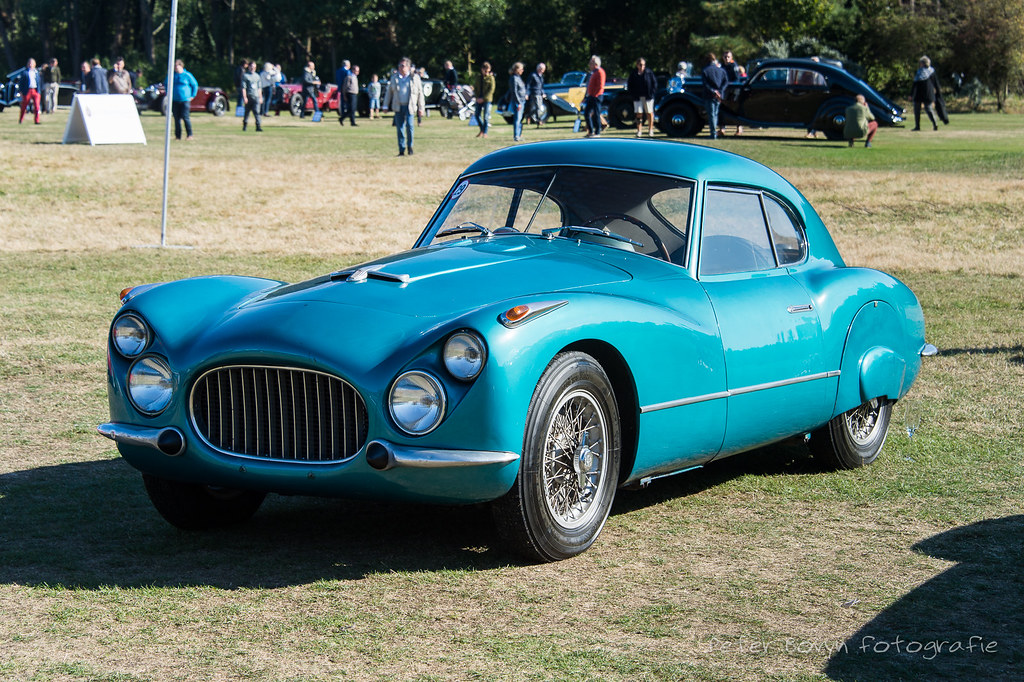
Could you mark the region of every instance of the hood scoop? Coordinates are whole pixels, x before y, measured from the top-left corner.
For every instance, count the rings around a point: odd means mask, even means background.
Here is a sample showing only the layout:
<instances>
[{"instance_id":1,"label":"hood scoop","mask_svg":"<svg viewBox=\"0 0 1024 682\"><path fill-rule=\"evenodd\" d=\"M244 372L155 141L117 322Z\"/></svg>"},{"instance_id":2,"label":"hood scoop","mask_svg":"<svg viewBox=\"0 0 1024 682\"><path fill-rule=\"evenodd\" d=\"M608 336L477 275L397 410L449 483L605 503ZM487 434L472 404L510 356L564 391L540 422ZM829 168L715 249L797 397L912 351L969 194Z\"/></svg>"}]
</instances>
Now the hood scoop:
<instances>
[{"instance_id":1,"label":"hood scoop","mask_svg":"<svg viewBox=\"0 0 1024 682\"><path fill-rule=\"evenodd\" d=\"M329 280L337 282L344 281L357 283L366 281L368 279L374 279L405 284L411 280L409 274L399 274L386 272L382 270L385 264L374 265L366 266L336 272L329 274Z\"/></svg>"}]
</instances>

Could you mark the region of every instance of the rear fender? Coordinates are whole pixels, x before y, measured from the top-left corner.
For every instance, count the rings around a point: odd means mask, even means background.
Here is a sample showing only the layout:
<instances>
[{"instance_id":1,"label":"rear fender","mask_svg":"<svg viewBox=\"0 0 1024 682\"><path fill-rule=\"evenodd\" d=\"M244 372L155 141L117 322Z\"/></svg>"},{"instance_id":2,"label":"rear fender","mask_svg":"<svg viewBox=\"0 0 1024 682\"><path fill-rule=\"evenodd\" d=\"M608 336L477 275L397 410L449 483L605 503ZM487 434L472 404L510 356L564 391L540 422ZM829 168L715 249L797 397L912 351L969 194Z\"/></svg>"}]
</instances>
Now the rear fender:
<instances>
[{"instance_id":1,"label":"rear fender","mask_svg":"<svg viewBox=\"0 0 1024 682\"><path fill-rule=\"evenodd\" d=\"M907 360L905 356L906 336L903 323L892 306L885 302L876 300L867 303L856 314L848 332L841 365L841 372L836 404L834 414L840 414L875 398L899 399L909 388Z\"/></svg>"}]
</instances>

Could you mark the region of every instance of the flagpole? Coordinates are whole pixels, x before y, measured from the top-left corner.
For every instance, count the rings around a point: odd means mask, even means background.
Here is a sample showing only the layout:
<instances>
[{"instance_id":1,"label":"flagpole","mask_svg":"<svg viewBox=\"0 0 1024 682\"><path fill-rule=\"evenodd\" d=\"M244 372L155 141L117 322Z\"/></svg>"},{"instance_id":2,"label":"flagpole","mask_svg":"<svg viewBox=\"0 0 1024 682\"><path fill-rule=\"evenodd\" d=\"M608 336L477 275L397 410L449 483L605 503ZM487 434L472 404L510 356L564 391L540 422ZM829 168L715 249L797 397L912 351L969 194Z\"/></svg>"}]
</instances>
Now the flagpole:
<instances>
[{"instance_id":1,"label":"flagpole","mask_svg":"<svg viewBox=\"0 0 1024 682\"><path fill-rule=\"evenodd\" d=\"M166 236L167 222L168 189L171 127L173 112L173 90L176 35L176 21L178 0L172 0L170 14L170 20L167 75L163 105L166 105L163 186L160 247L166 247L167 243Z\"/></svg>"}]
</instances>

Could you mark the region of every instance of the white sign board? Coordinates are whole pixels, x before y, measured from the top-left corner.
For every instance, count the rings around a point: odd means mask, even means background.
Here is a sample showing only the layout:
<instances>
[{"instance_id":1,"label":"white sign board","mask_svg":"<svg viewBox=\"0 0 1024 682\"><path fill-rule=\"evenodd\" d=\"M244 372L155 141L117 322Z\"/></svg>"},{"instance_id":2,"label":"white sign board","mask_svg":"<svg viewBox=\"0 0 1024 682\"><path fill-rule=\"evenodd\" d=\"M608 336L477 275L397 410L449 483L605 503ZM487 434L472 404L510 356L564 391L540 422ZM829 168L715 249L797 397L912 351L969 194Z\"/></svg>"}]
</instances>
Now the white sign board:
<instances>
[{"instance_id":1,"label":"white sign board","mask_svg":"<svg viewBox=\"0 0 1024 682\"><path fill-rule=\"evenodd\" d=\"M63 139L63 143L87 142L92 145L101 144L146 143L146 139L135 103L134 98L128 94L75 94Z\"/></svg>"}]
</instances>

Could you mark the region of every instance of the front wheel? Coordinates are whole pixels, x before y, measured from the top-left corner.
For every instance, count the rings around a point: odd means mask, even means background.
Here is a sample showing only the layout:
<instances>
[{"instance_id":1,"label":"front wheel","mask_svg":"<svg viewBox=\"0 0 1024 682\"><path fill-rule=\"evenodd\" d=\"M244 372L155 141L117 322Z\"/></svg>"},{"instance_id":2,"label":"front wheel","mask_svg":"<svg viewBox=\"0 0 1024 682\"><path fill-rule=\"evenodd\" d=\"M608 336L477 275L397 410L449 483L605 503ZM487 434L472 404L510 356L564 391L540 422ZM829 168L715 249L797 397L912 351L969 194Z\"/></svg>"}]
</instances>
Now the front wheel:
<instances>
[{"instance_id":1,"label":"front wheel","mask_svg":"<svg viewBox=\"0 0 1024 682\"><path fill-rule=\"evenodd\" d=\"M877 398L837 416L812 434L811 441L812 451L822 464L832 469L853 469L869 465L876 459L885 442L892 409L892 402L882 398Z\"/></svg>"},{"instance_id":2,"label":"front wheel","mask_svg":"<svg viewBox=\"0 0 1024 682\"><path fill-rule=\"evenodd\" d=\"M301 116L303 113L305 103L305 99L304 95L298 93L294 93L289 100L289 109L292 116Z\"/></svg>"},{"instance_id":3,"label":"front wheel","mask_svg":"<svg viewBox=\"0 0 1024 682\"><path fill-rule=\"evenodd\" d=\"M180 482L144 474L143 480L148 495L155 508L166 521L179 528L187 530L199 530L246 521L254 515L267 495L261 492L229 489Z\"/></svg>"},{"instance_id":4,"label":"front wheel","mask_svg":"<svg viewBox=\"0 0 1024 682\"><path fill-rule=\"evenodd\" d=\"M635 127L636 123L636 115L634 111L634 105L631 97L624 94L615 98L609 108L609 119L612 125L620 129L626 129Z\"/></svg>"},{"instance_id":5,"label":"front wheel","mask_svg":"<svg viewBox=\"0 0 1024 682\"><path fill-rule=\"evenodd\" d=\"M496 525L503 539L524 555L542 561L556 561L580 554L592 545L603 528L611 508L618 479L621 441L619 415L612 385L606 373L593 357L579 352L566 352L555 357L540 379L529 407L519 474L510 492L492 504Z\"/></svg>"}]
</instances>

